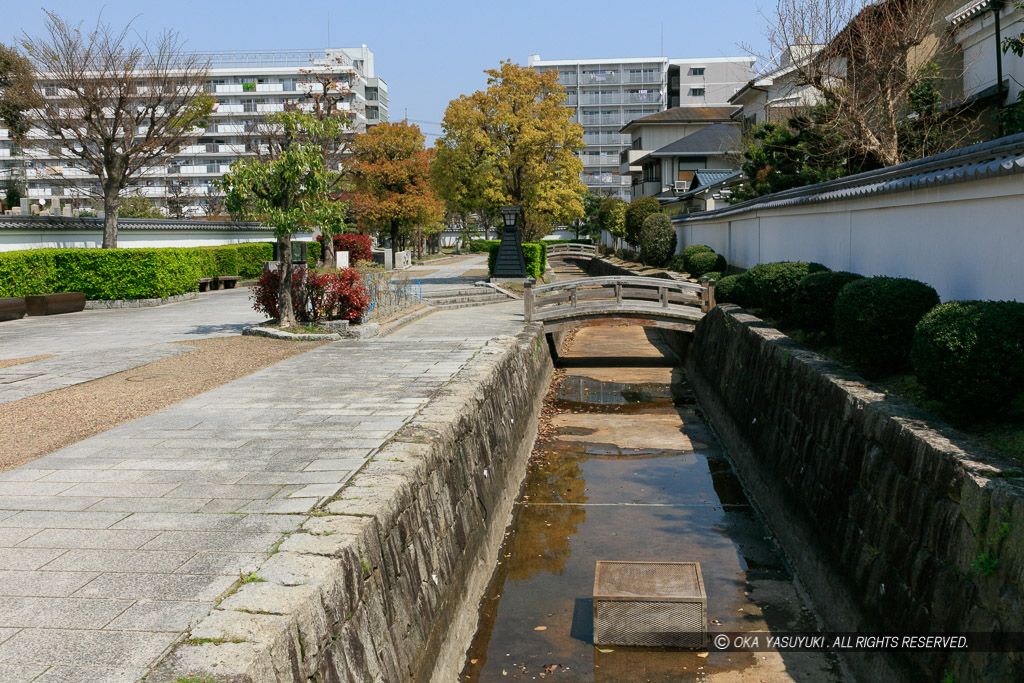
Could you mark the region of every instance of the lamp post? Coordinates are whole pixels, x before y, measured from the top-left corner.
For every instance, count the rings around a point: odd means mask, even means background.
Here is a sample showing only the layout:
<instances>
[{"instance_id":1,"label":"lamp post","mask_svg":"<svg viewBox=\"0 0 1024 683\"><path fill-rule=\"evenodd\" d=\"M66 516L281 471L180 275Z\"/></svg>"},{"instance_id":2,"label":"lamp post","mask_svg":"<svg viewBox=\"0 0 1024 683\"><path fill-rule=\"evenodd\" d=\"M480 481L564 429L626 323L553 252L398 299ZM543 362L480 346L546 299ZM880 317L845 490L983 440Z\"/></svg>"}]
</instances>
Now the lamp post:
<instances>
[{"instance_id":1,"label":"lamp post","mask_svg":"<svg viewBox=\"0 0 1024 683\"><path fill-rule=\"evenodd\" d=\"M504 206L499 208L504 224L492 279L496 281L511 280L524 280L527 276L525 263L523 258L521 238L517 225L521 207L515 206Z\"/></svg>"}]
</instances>

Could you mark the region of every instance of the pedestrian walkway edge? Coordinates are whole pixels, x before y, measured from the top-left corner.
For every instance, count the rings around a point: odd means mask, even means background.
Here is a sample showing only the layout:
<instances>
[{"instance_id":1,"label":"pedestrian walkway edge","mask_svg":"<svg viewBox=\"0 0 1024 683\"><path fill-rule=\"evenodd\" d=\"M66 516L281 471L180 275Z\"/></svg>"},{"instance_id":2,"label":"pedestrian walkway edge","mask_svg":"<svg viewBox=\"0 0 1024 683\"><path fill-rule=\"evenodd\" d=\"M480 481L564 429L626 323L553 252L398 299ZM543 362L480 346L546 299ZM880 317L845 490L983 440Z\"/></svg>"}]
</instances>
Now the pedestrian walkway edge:
<instances>
[{"instance_id":1,"label":"pedestrian walkway edge","mask_svg":"<svg viewBox=\"0 0 1024 683\"><path fill-rule=\"evenodd\" d=\"M500 337L487 344L351 481L336 498L314 512L297 532L288 534L257 573L226 598L146 677L149 683L173 683L188 676L205 676L217 681L450 681L457 678L477 624L479 602L489 581L533 445L540 408L553 369L541 326L529 325L515 337Z\"/></svg>"}]
</instances>

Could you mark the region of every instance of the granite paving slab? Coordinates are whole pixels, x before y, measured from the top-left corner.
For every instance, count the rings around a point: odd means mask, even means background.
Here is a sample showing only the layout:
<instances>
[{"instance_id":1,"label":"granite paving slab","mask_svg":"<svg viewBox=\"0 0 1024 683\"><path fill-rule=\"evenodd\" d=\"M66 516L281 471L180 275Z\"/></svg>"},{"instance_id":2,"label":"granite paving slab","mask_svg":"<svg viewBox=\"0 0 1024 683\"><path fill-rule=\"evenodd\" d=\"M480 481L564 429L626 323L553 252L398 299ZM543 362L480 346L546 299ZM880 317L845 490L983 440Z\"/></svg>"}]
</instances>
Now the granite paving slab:
<instances>
[{"instance_id":1,"label":"granite paving slab","mask_svg":"<svg viewBox=\"0 0 1024 683\"><path fill-rule=\"evenodd\" d=\"M328 500L474 356L496 336L515 333L522 324L522 304L514 302L475 309L436 312L383 339L342 341L321 347L43 457L0 476L0 681L135 681L237 585L240 577L257 570L277 549L286 535L308 521L310 511ZM120 311L95 311L108 317Z\"/></svg>"}]
</instances>

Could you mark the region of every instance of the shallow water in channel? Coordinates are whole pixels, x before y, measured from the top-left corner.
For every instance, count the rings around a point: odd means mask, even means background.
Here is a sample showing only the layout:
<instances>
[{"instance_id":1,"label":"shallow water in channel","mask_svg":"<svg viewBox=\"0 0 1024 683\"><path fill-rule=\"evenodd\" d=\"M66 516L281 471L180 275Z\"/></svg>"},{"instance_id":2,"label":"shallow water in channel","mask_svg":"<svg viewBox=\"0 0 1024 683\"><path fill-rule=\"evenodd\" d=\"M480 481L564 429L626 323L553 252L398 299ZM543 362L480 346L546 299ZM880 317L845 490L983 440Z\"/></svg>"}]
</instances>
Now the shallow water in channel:
<instances>
[{"instance_id":1,"label":"shallow water in channel","mask_svg":"<svg viewBox=\"0 0 1024 683\"><path fill-rule=\"evenodd\" d=\"M592 643L594 566L597 560L675 561L700 562L707 596L709 631L813 630L816 623L801 601L780 552L749 500L719 442L702 417L666 338L657 330L634 327L582 328L563 357L564 378L556 379L547 399L548 429L542 433L489 589L481 604L479 631L468 653L461 681L553 680L558 681L720 681L839 680L832 661L822 654L711 652L679 649L596 646Z\"/></svg>"}]
</instances>

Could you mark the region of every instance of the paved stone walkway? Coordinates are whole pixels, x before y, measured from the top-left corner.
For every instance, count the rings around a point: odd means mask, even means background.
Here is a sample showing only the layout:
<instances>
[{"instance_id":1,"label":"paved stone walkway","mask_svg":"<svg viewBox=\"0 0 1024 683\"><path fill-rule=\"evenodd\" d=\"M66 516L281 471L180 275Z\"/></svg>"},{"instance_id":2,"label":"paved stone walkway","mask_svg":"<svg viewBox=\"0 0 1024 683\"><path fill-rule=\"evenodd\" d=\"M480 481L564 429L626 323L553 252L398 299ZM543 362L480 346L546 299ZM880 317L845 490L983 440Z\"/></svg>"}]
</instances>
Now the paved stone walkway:
<instances>
[{"instance_id":1,"label":"paved stone walkway","mask_svg":"<svg viewBox=\"0 0 1024 683\"><path fill-rule=\"evenodd\" d=\"M0 323L0 360L38 355L91 351L105 354L131 348L176 341L186 341L218 336L237 335L246 326L261 322L265 318L252 309L248 288L202 293L199 298L158 307L82 311L78 313L51 316L31 317Z\"/></svg>"},{"instance_id":2,"label":"paved stone walkway","mask_svg":"<svg viewBox=\"0 0 1024 683\"><path fill-rule=\"evenodd\" d=\"M142 366L189 351L193 348L182 344L154 344L149 346L114 349L108 352L86 351L68 352L49 358L0 369L0 405L49 391L57 390Z\"/></svg>"},{"instance_id":3,"label":"paved stone walkway","mask_svg":"<svg viewBox=\"0 0 1024 683\"><path fill-rule=\"evenodd\" d=\"M475 254L461 257L455 260L446 260L434 265L429 261L411 268L403 272L414 280L419 280L422 284L424 291L449 289L455 286L471 286L473 281L463 276L467 271L487 268L488 254ZM422 277L417 274L419 272L427 272L428 274Z\"/></svg>"},{"instance_id":4,"label":"paved stone walkway","mask_svg":"<svg viewBox=\"0 0 1024 683\"><path fill-rule=\"evenodd\" d=\"M242 576L257 569L286 532L296 530L313 507L330 496L496 334L516 332L522 321L522 302L435 313L382 340L332 343L0 475L0 679L3 683L77 681L96 683L135 681Z\"/></svg>"}]
</instances>

